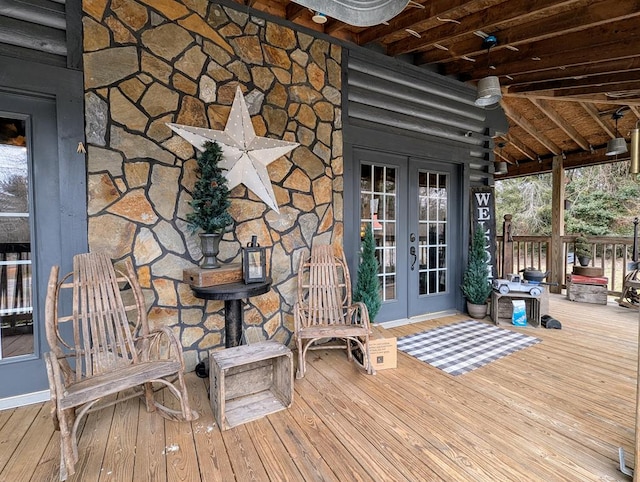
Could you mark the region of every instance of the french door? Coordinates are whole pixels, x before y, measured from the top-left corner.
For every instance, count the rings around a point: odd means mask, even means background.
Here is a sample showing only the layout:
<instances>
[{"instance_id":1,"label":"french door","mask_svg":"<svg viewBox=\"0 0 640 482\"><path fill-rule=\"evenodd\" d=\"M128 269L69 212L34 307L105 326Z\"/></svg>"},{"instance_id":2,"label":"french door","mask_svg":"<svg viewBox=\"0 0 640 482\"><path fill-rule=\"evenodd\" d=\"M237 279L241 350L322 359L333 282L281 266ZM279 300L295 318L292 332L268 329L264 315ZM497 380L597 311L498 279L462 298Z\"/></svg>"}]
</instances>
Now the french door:
<instances>
[{"instance_id":1,"label":"french door","mask_svg":"<svg viewBox=\"0 0 640 482\"><path fill-rule=\"evenodd\" d=\"M57 251L55 247L59 239L59 226L55 221L59 215L59 198L51 192L58 184L56 116L55 99L23 95L0 91L0 399L45 390L48 385L41 353L46 343L44 333L44 294L42 288L47 283L38 282L37 269L38 261L49 263ZM38 255L38 242L46 248ZM36 214L36 205L42 206ZM41 221L51 219L51 224Z\"/></svg>"},{"instance_id":2,"label":"french door","mask_svg":"<svg viewBox=\"0 0 640 482\"><path fill-rule=\"evenodd\" d=\"M359 179L360 235L364 235L367 224L371 225L376 245L376 254L379 265L380 290L383 304L375 321L387 321L408 318L424 314L455 309L459 295L460 249L460 181L456 165L368 151L356 151L360 173Z\"/></svg>"}]
</instances>

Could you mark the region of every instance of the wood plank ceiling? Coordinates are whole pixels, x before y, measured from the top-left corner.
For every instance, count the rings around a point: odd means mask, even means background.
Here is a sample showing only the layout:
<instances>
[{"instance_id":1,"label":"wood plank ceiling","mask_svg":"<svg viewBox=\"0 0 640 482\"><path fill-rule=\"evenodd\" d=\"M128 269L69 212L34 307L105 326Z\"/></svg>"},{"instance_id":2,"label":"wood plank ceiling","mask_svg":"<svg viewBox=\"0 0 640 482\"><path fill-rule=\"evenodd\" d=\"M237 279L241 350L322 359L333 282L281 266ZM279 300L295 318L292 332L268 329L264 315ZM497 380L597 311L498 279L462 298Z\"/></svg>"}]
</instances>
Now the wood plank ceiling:
<instances>
[{"instance_id":1,"label":"wood plank ceiling","mask_svg":"<svg viewBox=\"0 0 640 482\"><path fill-rule=\"evenodd\" d=\"M567 168L628 159L629 153L614 157L604 155L607 141L615 137L625 137L627 141L640 116L640 0L411 0L402 13L385 23L371 27L355 27L330 18L322 25L312 22L313 11L287 0L236 0L236 2L274 15L355 44L382 49L388 56L399 56L414 64L472 83L488 75L498 76L502 87L503 97L501 104L509 120L509 132L494 139L496 159L508 162L509 173L498 178L550 171L552 157L562 155ZM499 43L488 51L483 45L483 37L494 35ZM617 136L614 112L624 115L618 120Z\"/></svg>"}]
</instances>

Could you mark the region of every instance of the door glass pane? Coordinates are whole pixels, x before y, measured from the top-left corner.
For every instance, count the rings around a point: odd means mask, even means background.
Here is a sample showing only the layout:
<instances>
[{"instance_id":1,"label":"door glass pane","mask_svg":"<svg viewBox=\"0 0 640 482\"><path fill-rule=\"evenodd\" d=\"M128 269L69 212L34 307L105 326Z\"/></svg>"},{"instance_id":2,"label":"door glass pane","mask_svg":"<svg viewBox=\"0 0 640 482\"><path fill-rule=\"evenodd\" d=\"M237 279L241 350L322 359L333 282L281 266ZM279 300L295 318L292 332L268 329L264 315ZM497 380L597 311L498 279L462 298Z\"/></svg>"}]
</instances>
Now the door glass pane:
<instances>
[{"instance_id":1,"label":"door glass pane","mask_svg":"<svg viewBox=\"0 0 640 482\"><path fill-rule=\"evenodd\" d=\"M31 296L31 234L29 228L29 180L26 132L24 120L0 117L0 341L0 358L6 358L33 353L33 310Z\"/></svg>"},{"instance_id":2,"label":"door glass pane","mask_svg":"<svg viewBox=\"0 0 640 482\"><path fill-rule=\"evenodd\" d=\"M448 175L444 174L425 171L420 171L418 175L418 229L419 237L418 241L419 263L418 289L420 295L439 294L447 291L446 276L447 266L446 251L447 243Z\"/></svg>"},{"instance_id":3,"label":"door glass pane","mask_svg":"<svg viewBox=\"0 0 640 482\"><path fill-rule=\"evenodd\" d=\"M397 176L397 168L393 167L363 163L361 167L361 177L360 182L361 192L360 196L361 208L361 237L364 237L366 226L371 224L376 246L376 257L379 263L379 275L381 297L383 301L396 299L396 250L397 228L396 216L397 208L396 182Z\"/></svg>"},{"instance_id":4,"label":"door glass pane","mask_svg":"<svg viewBox=\"0 0 640 482\"><path fill-rule=\"evenodd\" d=\"M0 336L1 342L0 358L5 358L34 353L31 283L31 244L29 222L28 145L24 120L0 117Z\"/></svg>"}]
</instances>

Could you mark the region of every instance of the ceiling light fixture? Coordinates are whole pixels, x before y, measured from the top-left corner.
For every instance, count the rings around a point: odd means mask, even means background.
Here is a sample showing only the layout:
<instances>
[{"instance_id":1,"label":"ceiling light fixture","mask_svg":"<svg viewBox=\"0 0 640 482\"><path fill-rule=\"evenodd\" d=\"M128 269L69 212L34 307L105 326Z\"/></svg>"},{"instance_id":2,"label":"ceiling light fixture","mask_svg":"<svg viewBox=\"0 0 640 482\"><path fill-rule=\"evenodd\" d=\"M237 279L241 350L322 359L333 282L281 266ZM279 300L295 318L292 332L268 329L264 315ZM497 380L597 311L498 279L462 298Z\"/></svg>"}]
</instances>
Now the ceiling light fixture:
<instances>
[{"instance_id":1,"label":"ceiling light fixture","mask_svg":"<svg viewBox=\"0 0 640 482\"><path fill-rule=\"evenodd\" d=\"M494 164L494 175L498 175L507 174L508 172L508 165L506 161L501 160L499 161L495 161ZM500 142L499 144L498 142L499 153L502 154L502 150L505 146L505 142Z\"/></svg>"},{"instance_id":2,"label":"ceiling light fixture","mask_svg":"<svg viewBox=\"0 0 640 482\"><path fill-rule=\"evenodd\" d=\"M628 152L626 141L623 137L618 137L618 120L623 117L624 113L623 107L613 112L612 117L615 121L615 133L616 137L608 141L606 151L606 156L611 156L621 154Z\"/></svg>"},{"instance_id":3,"label":"ceiling light fixture","mask_svg":"<svg viewBox=\"0 0 640 482\"><path fill-rule=\"evenodd\" d=\"M318 24L323 24L327 22L327 18L325 14L320 12L315 12L315 13L312 18L313 22L317 23Z\"/></svg>"},{"instance_id":4,"label":"ceiling light fixture","mask_svg":"<svg viewBox=\"0 0 640 482\"><path fill-rule=\"evenodd\" d=\"M494 174L497 175L507 174L508 172L508 166L507 162L503 161L497 161L495 162L494 163Z\"/></svg>"},{"instance_id":5,"label":"ceiling light fixture","mask_svg":"<svg viewBox=\"0 0 640 482\"><path fill-rule=\"evenodd\" d=\"M477 96L474 104L481 107L486 107L491 106L500 102L502 95L499 80L497 76L488 76L478 80L477 91ZM490 51L498 42L497 37L490 35L483 40L482 46L487 49L487 71L490 71Z\"/></svg>"},{"instance_id":6,"label":"ceiling light fixture","mask_svg":"<svg viewBox=\"0 0 640 482\"><path fill-rule=\"evenodd\" d=\"M321 16L324 16L332 20L336 20L349 25L357 27L369 27L377 25L384 21L388 21L393 18L404 10L410 0L377 0L373 1L353 0L293 0L291 1L312 11L312 15L318 19L313 22L319 21L322 22ZM254 4L254 1L248 2L245 1L244 4ZM277 3L275 2L262 2L265 3Z\"/></svg>"}]
</instances>

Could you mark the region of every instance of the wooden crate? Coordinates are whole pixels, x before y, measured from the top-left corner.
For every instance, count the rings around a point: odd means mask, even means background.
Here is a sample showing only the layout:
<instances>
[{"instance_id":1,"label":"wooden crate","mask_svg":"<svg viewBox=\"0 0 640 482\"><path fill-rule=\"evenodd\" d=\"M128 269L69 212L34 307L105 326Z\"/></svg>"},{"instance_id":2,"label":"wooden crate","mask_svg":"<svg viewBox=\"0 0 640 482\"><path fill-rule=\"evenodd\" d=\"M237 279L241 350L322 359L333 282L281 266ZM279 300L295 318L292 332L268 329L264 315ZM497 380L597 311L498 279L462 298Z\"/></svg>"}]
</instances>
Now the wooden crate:
<instances>
[{"instance_id":1,"label":"wooden crate","mask_svg":"<svg viewBox=\"0 0 640 482\"><path fill-rule=\"evenodd\" d=\"M601 285L577 283L568 282L566 285L566 293L567 299L573 301L597 304L607 304L608 289L606 285Z\"/></svg>"},{"instance_id":2,"label":"wooden crate","mask_svg":"<svg viewBox=\"0 0 640 482\"><path fill-rule=\"evenodd\" d=\"M267 341L210 352L210 401L214 416L222 431L290 407L293 401L293 359L291 350L285 346L274 341Z\"/></svg>"},{"instance_id":3,"label":"wooden crate","mask_svg":"<svg viewBox=\"0 0 640 482\"><path fill-rule=\"evenodd\" d=\"M541 313L542 296L534 297L526 293L517 292L513 292L503 295L496 291L493 291L491 297L490 315L493 322L497 325L503 323L508 324L512 324L513 306L512 301L517 300L524 300L525 302L527 317L527 324L536 327L540 326L542 311Z\"/></svg>"},{"instance_id":4,"label":"wooden crate","mask_svg":"<svg viewBox=\"0 0 640 482\"><path fill-rule=\"evenodd\" d=\"M585 267L579 266L573 266L573 274L578 275L590 277L600 277L604 276L604 269L601 267L595 267L589 266Z\"/></svg>"},{"instance_id":5,"label":"wooden crate","mask_svg":"<svg viewBox=\"0 0 640 482\"><path fill-rule=\"evenodd\" d=\"M238 282L243 280L242 263L228 263L226 264L221 264L220 268L214 269L188 268L183 270L183 281L188 284L195 287L205 287Z\"/></svg>"}]
</instances>

